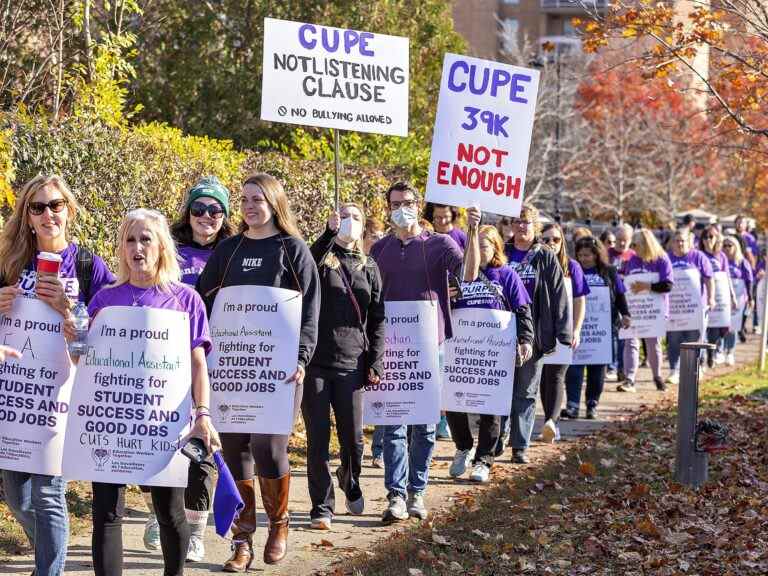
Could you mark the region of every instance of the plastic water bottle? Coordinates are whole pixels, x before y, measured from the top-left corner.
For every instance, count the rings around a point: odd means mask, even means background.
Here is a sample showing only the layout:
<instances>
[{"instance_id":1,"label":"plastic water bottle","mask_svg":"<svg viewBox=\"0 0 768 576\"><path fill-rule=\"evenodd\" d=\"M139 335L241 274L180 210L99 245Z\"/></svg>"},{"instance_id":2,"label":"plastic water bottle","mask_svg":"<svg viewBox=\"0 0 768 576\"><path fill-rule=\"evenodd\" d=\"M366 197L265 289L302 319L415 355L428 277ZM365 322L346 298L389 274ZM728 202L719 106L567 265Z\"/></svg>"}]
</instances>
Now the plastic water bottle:
<instances>
[{"instance_id":1,"label":"plastic water bottle","mask_svg":"<svg viewBox=\"0 0 768 576\"><path fill-rule=\"evenodd\" d=\"M78 302L72 312L76 334L75 339L68 344L69 351L71 356L81 356L85 354L88 348L87 341L87 335L89 327L89 317L87 307L84 302Z\"/></svg>"}]
</instances>

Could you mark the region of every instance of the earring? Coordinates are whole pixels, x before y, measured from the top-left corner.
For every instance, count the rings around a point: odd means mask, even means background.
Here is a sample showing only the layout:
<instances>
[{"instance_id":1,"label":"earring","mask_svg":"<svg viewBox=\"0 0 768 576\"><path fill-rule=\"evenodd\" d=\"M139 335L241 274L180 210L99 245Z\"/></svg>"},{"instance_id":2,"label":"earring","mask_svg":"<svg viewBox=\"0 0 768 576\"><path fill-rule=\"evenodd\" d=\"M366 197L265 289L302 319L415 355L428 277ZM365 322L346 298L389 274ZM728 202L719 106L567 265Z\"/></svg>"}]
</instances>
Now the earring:
<instances>
[{"instance_id":1,"label":"earring","mask_svg":"<svg viewBox=\"0 0 768 576\"><path fill-rule=\"evenodd\" d=\"M36 232L34 228L31 229L31 234L34 235L36 235Z\"/></svg>"}]
</instances>

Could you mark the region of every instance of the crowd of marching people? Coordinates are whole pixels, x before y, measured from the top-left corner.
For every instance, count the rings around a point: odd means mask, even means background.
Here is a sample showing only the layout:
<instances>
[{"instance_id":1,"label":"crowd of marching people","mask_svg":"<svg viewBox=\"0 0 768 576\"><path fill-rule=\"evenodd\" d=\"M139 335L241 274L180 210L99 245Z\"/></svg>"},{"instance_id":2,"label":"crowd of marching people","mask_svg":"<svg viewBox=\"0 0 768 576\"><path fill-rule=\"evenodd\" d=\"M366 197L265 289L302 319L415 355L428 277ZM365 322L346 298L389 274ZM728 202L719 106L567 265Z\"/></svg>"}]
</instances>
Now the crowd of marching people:
<instances>
[{"instance_id":1,"label":"crowd of marching people","mask_svg":"<svg viewBox=\"0 0 768 576\"><path fill-rule=\"evenodd\" d=\"M429 515L424 499L437 437L448 437L456 449L448 474L484 484L491 478L494 463L509 447L512 463L528 463L539 397L545 421L538 433L544 443L560 440L560 418L585 418L598 419L601 396L608 380L622 393L638 390L638 366L647 361L659 392L679 383L680 344L705 340L718 346L700 360L702 371L721 363L734 364L734 348L744 340L756 299L756 285L765 275L765 260L743 216L730 231L713 224L697 230L687 222L662 239L646 228L620 224L595 233L588 227L568 228L544 219L535 206L525 203L518 217L483 215L479 210L427 204L415 187L400 181L383 191L389 220L385 223L367 215L365 205L341 203L311 243L302 237L282 183L262 172L243 181L239 212L230 204L230 191L215 177L203 177L188 189L178 217L170 225L160 212L139 208L127 213L116 235L117 268L111 272L104 260L71 240L79 209L75 195L60 176L39 176L26 183L0 236L0 313L9 314L17 298L33 297L45 302L63 318L64 337L76 338L73 305L84 302L92 320L107 307L124 306L177 310L188 313L192 371L189 389L194 405L191 436L200 439L210 453L220 450L244 506L231 524L232 556L219 559L225 572L244 572L254 563L257 489L268 520L268 536L261 554L266 564L278 563L288 554L290 468L288 454L289 434L217 433L211 421L210 384L205 360L213 344L208 322L218 291L231 286L269 286L298 292L302 297L298 357L286 384L296 387L291 417L303 416L307 434L307 471L312 529L329 530L339 509L334 488L334 475L348 514L363 515L367 504L360 480L365 454L363 403L366 385L380 383L385 346L385 303L401 301L429 301L437 307L438 357L442 369L445 342L453 337L452 311L473 308L512 312L516 331L514 386L509 414L495 415L446 411L437 423L377 426L372 436L371 465L383 468L387 505L381 520L388 524ZM214 496L214 463L211 457L190 463L187 488L142 487L150 514L143 533L146 548L162 551L165 575L183 574L185 562L203 560L205 533ZM69 532L65 482L61 477L5 470L2 475L5 500L34 548L36 576L57 576L63 572ZM674 288L675 270L697 270L705 309L716 308L716 276L725 277L731 305L745 316L735 325L667 332L664 346L661 338L618 338L634 322L627 299L637 293L669 294ZM122 522L125 511L125 485L93 482L93 568L97 576L118 576L123 570ZM590 291L607 287L610 300L612 362L584 365L548 362L557 348L578 349ZM61 263L57 276L36 273L39 253L57 254ZM334 425L340 446L340 465L332 471L330 443ZM0 361L14 361L20 353L1 347ZM656 282L635 281L634 275L655 273Z\"/></svg>"}]
</instances>

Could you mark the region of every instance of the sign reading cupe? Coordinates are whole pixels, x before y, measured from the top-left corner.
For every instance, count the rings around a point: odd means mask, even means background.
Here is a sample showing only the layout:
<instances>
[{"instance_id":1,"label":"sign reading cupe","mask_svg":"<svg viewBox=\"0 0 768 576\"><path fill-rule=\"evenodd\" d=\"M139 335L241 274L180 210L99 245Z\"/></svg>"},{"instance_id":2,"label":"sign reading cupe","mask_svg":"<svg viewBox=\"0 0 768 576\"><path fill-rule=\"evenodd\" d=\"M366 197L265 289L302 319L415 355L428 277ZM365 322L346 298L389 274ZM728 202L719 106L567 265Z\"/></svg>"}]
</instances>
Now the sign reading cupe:
<instances>
[{"instance_id":1,"label":"sign reading cupe","mask_svg":"<svg viewBox=\"0 0 768 576\"><path fill-rule=\"evenodd\" d=\"M409 59L409 38L268 18L264 20L264 37L261 120L399 136L408 136Z\"/></svg>"},{"instance_id":2,"label":"sign reading cupe","mask_svg":"<svg viewBox=\"0 0 768 576\"><path fill-rule=\"evenodd\" d=\"M429 202L462 207L479 206L483 211L514 217L519 215L524 196L525 179L536 105L539 77L538 71L455 54L446 54L443 65L443 72L433 139L426 197Z\"/></svg>"}]
</instances>

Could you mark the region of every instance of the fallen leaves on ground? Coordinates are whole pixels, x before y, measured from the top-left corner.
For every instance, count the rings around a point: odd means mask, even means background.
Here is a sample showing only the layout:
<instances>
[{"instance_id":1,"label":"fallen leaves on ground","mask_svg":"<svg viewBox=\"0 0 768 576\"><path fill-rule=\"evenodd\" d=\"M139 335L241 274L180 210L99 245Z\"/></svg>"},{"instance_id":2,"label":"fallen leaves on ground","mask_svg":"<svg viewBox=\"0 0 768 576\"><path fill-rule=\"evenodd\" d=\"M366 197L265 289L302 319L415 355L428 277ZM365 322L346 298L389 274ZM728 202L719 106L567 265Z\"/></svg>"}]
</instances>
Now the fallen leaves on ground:
<instances>
[{"instance_id":1,"label":"fallen leaves on ground","mask_svg":"<svg viewBox=\"0 0 768 576\"><path fill-rule=\"evenodd\" d=\"M638 417L577 442L574 450L554 457L531 476L500 478L488 492L456 495L452 511L437 516L421 538L410 532L387 543L372 557L361 557L344 566L344 574L389 575L408 573L414 576L462 573L473 575L519 574L608 576L619 573L660 576L723 576L765 576L768 572L768 401L759 396L735 396L707 404L702 415L729 425L731 450L709 456L709 482L698 491L678 484L673 481L675 450L675 414L669 407L644 410Z\"/></svg>"}]
</instances>

